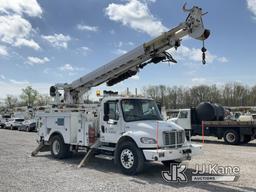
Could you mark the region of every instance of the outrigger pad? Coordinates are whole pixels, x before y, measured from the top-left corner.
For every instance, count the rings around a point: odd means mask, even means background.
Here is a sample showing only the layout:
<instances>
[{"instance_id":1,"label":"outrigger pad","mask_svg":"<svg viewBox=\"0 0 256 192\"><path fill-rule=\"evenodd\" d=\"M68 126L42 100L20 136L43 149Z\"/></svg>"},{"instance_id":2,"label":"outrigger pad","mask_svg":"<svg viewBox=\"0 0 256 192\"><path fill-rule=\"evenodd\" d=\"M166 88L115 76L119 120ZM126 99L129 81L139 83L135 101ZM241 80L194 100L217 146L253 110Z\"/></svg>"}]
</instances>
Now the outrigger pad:
<instances>
[{"instance_id":1,"label":"outrigger pad","mask_svg":"<svg viewBox=\"0 0 256 192\"><path fill-rule=\"evenodd\" d=\"M31 156L36 156L38 153L39 152L49 151L49 149L50 151L49 146L43 144L45 143L41 142L40 142L38 146L31 154Z\"/></svg>"},{"instance_id":2,"label":"outrigger pad","mask_svg":"<svg viewBox=\"0 0 256 192\"><path fill-rule=\"evenodd\" d=\"M85 163L89 161L90 157L93 155L94 149L95 148L90 148L88 152L87 152L85 156L81 161L77 167L78 168L80 168L85 165Z\"/></svg>"}]
</instances>

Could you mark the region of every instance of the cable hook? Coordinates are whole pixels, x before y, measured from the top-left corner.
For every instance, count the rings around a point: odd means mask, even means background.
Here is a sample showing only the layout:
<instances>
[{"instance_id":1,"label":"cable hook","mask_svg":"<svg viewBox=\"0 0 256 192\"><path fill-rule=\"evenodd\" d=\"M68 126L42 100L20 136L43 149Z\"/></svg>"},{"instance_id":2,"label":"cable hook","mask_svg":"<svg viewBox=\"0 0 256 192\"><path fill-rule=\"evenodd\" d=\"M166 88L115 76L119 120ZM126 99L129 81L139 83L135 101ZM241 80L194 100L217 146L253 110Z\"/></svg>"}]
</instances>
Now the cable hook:
<instances>
[{"instance_id":1,"label":"cable hook","mask_svg":"<svg viewBox=\"0 0 256 192\"><path fill-rule=\"evenodd\" d=\"M206 63L206 54L205 54L207 50L205 47L204 43L204 39L203 42L203 46L201 50L202 52L202 62L204 66Z\"/></svg>"}]
</instances>

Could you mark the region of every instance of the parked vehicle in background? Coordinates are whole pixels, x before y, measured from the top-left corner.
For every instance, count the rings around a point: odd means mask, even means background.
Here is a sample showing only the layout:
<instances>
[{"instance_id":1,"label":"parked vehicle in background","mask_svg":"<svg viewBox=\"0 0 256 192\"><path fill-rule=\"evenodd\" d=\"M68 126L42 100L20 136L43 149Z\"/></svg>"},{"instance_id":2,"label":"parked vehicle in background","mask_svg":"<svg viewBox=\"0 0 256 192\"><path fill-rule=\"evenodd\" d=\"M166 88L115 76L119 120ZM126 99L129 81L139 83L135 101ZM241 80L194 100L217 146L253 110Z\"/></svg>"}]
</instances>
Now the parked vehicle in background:
<instances>
[{"instance_id":1,"label":"parked vehicle in background","mask_svg":"<svg viewBox=\"0 0 256 192\"><path fill-rule=\"evenodd\" d=\"M195 108L185 109L181 109L177 118L170 119L170 121L174 122L182 127L186 130L187 135L196 136L196 135L213 136L217 137L219 139L223 138L226 143L235 145L238 144L242 144L247 143L256 138L256 121L252 120L255 115L248 118L244 118L244 121L229 120L225 120L224 113L224 108L216 103L204 102L200 104Z\"/></svg>"},{"instance_id":2,"label":"parked vehicle in background","mask_svg":"<svg viewBox=\"0 0 256 192\"><path fill-rule=\"evenodd\" d=\"M256 114L246 114L248 115L244 115L238 116L240 117L236 120L241 122L252 121L256 121Z\"/></svg>"},{"instance_id":3,"label":"parked vehicle in background","mask_svg":"<svg viewBox=\"0 0 256 192\"><path fill-rule=\"evenodd\" d=\"M36 123L34 119L29 119L31 120L25 120L22 124L22 125L18 127L18 130L21 131L25 131L29 132L37 130L36 129Z\"/></svg>"},{"instance_id":4,"label":"parked vehicle in background","mask_svg":"<svg viewBox=\"0 0 256 192\"><path fill-rule=\"evenodd\" d=\"M1 116L0 117L0 128L5 128L5 124L11 117L11 115L3 115Z\"/></svg>"},{"instance_id":5,"label":"parked vehicle in background","mask_svg":"<svg viewBox=\"0 0 256 192\"><path fill-rule=\"evenodd\" d=\"M24 121L24 119L20 118L13 118L11 119L5 123L5 127L12 130L17 129L21 126L22 126L22 124Z\"/></svg>"}]
</instances>

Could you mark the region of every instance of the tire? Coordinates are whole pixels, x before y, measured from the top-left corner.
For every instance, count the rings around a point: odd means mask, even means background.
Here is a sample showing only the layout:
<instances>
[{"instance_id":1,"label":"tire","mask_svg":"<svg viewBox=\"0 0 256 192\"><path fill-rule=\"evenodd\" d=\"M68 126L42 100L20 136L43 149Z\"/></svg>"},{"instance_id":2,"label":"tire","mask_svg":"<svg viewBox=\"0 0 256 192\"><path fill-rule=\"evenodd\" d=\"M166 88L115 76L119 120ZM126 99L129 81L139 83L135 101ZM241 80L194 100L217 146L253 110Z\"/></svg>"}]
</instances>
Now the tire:
<instances>
[{"instance_id":1,"label":"tire","mask_svg":"<svg viewBox=\"0 0 256 192\"><path fill-rule=\"evenodd\" d=\"M125 174L129 175L133 175L137 174L143 170L144 164L144 157L142 152L136 145L136 144L130 141L128 141L120 144L117 149L117 164L120 170Z\"/></svg>"},{"instance_id":2,"label":"tire","mask_svg":"<svg viewBox=\"0 0 256 192\"><path fill-rule=\"evenodd\" d=\"M231 129L227 130L224 134L224 139L225 143L233 145L238 145L240 142L240 137L237 131L233 130L234 129Z\"/></svg>"},{"instance_id":3,"label":"tire","mask_svg":"<svg viewBox=\"0 0 256 192\"><path fill-rule=\"evenodd\" d=\"M64 142L62 137L58 135L54 136L51 140L51 154L54 158L58 159L62 159L67 157L69 152L69 145L66 145Z\"/></svg>"},{"instance_id":4,"label":"tire","mask_svg":"<svg viewBox=\"0 0 256 192\"><path fill-rule=\"evenodd\" d=\"M179 165L181 162L181 160L170 160L166 161L162 161L162 164L166 167L170 167L170 164L175 164Z\"/></svg>"}]
</instances>

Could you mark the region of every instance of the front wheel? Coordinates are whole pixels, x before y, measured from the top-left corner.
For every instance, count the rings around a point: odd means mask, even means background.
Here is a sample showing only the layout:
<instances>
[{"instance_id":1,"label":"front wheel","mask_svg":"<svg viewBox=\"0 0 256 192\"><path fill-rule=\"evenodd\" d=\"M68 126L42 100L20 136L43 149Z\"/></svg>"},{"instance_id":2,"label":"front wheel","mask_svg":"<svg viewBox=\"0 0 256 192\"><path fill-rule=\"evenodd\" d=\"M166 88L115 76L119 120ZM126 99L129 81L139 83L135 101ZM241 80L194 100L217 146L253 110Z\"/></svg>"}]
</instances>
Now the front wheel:
<instances>
[{"instance_id":1,"label":"front wheel","mask_svg":"<svg viewBox=\"0 0 256 192\"><path fill-rule=\"evenodd\" d=\"M143 170L144 162L144 157L141 150L137 147L135 143L129 141L127 142L121 143L117 150L117 162L118 166L122 172L128 175L134 175L142 171Z\"/></svg>"},{"instance_id":2,"label":"front wheel","mask_svg":"<svg viewBox=\"0 0 256 192\"><path fill-rule=\"evenodd\" d=\"M54 158L58 159L62 159L67 157L68 155L69 149L68 145L65 144L62 138L58 135L57 135L53 137L51 141L52 141L51 144L51 153Z\"/></svg>"},{"instance_id":3,"label":"front wheel","mask_svg":"<svg viewBox=\"0 0 256 192\"><path fill-rule=\"evenodd\" d=\"M224 133L224 141L228 144L235 145L239 144L240 140L240 136L239 136L238 132L232 129L228 130Z\"/></svg>"}]
</instances>

